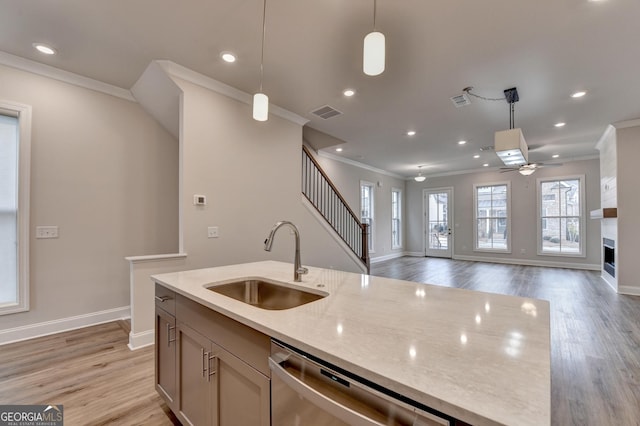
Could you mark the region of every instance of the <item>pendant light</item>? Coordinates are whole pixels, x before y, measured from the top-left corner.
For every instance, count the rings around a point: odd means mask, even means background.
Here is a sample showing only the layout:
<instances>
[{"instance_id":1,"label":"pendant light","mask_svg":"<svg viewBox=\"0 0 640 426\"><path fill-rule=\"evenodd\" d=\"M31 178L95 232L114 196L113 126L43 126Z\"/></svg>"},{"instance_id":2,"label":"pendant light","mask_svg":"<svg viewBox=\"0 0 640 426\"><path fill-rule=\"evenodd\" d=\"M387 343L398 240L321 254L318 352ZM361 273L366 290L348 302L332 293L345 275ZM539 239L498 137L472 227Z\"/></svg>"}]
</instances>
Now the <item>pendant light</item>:
<instances>
[{"instance_id":1,"label":"pendant light","mask_svg":"<svg viewBox=\"0 0 640 426\"><path fill-rule=\"evenodd\" d=\"M421 170L422 166L418 166L418 170L419 170L418 174L415 178L414 176L414 180L418 182L422 182L426 180L426 177L422 175Z\"/></svg>"},{"instance_id":2,"label":"pendant light","mask_svg":"<svg viewBox=\"0 0 640 426\"><path fill-rule=\"evenodd\" d=\"M261 53L260 74L260 89L258 93L254 94L253 99L253 119L259 121L267 121L268 119L269 100L266 94L262 93L263 77L264 48L266 25L266 0L263 0L263 10L262 33Z\"/></svg>"},{"instance_id":3,"label":"pendant light","mask_svg":"<svg viewBox=\"0 0 640 426\"><path fill-rule=\"evenodd\" d=\"M368 75L373 76L381 74L385 68L385 36L380 32L376 31L376 14L377 0L374 0L373 32L369 33L364 39L363 58L363 72Z\"/></svg>"}]
</instances>

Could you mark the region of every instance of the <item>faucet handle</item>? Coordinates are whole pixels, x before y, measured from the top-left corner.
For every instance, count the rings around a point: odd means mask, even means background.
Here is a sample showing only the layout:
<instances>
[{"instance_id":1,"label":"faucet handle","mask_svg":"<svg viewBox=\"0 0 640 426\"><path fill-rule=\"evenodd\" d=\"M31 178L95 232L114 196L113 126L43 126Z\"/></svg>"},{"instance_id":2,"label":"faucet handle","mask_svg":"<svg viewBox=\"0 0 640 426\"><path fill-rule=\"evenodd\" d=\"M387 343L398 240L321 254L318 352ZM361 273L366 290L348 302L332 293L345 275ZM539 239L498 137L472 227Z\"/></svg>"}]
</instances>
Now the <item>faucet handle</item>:
<instances>
[{"instance_id":1,"label":"faucet handle","mask_svg":"<svg viewBox=\"0 0 640 426\"><path fill-rule=\"evenodd\" d=\"M299 274L307 274L308 272L308 268L304 267L299 267L296 272Z\"/></svg>"}]
</instances>

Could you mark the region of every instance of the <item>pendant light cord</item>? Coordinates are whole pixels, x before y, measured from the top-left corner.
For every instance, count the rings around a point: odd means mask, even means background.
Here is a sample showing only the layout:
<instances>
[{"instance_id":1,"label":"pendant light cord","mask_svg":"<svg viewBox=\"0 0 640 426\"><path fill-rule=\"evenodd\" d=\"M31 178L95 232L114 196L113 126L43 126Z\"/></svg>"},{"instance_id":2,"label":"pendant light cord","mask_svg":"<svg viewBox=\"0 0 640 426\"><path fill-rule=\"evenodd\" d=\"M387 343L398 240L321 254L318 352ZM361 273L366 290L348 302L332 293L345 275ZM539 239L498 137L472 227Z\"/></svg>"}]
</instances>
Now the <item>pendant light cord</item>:
<instances>
[{"instance_id":1,"label":"pendant light cord","mask_svg":"<svg viewBox=\"0 0 640 426\"><path fill-rule=\"evenodd\" d=\"M510 129L514 129L515 127L515 103L513 102L509 104L510 106Z\"/></svg>"},{"instance_id":2,"label":"pendant light cord","mask_svg":"<svg viewBox=\"0 0 640 426\"><path fill-rule=\"evenodd\" d=\"M262 32L262 37L261 52L260 75L260 93L262 93L263 81L263 74L264 52L264 46L266 30L266 0L263 0L263 9Z\"/></svg>"},{"instance_id":3,"label":"pendant light cord","mask_svg":"<svg viewBox=\"0 0 640 426\"><path fill-rule=\"evenodd\" d=\"M373 28L375 32L376 30L376 14L377 4L377 0L374 0L373 17Z\"/></svg>"}]
</instances>

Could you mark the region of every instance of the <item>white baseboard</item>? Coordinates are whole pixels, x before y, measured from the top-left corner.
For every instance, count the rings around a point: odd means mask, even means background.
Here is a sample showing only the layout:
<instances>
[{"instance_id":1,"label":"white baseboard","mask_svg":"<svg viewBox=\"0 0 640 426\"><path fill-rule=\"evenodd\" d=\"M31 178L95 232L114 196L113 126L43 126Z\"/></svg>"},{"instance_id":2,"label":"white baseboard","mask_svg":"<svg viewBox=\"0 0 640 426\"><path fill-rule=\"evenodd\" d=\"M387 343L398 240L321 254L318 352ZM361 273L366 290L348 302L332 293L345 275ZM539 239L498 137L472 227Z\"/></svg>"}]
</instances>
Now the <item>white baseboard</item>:
<instances>
[{"instance_id":1,"label":"white baseboard","mask_svg":"<svg viewBox=\"0 0 640 426\"><path fill-rule=\"evenodd\" d=\"M636 296L640 296L640 288L636 287L628 286L619 286L618 288L618 292L619 294Z\"/></svg>"},{"instance_id":2,"label":"white baseboard","mask_svg":"<svg viewBox=\"0 0 640 426\"><path fill-rule=\"evenodd\" d=\"M152 329L137 333L133 333L133 330L129 334L129 342L128 346L131 351L139 349L148 346L155 344L155 331L156 330Z\"/></svg>"},{"instance_id":3,"label":"white baseboard","mask_svg":"<svg viewBox=\"0 0 640 426\"><path fill-rule=\"evenodd\" d=\"M384 261L402 257L406 254L403 252L398 252L396 253L392 253L387 255L379 256L374 258L370 258L370 262L371 264Z\"/></svg>"},{"instance_id":4,"label":"white baseboard","mask_svg":"<svg viewBox=\"0 0 640 426\"><path fill-rule=\"evenodd\" d=\"M404 254L405 256L416 257L425 257L425 254L422 252L405 252Z\"/></svg>"},{"instance_id":5,"label":"white baseboard","mask_svg":"<svg viewBox=\"0 0 640 426\"><path fill-rule=\"evenodd\" d=\"M10 329L0 330L0 345L21 341L86 327L114 321L122 319L126 319L130 318L130 306L117 308L86 314L49 321L12 328Z\"/></svg>"},{"instance_id":6,"label":"white baseboard","mask_svg":"<svg viewBox=\"0 0 640 426\"><path fill-rule=\"evenodd\" d=\"M600 264L583 264L564 262L543 261L522 259L497 258L477 256L468 256L454 255L453 260L460 260L481 262L505 264L529 266L552 267L559 268L600 271L602 269Z\"/></svg>"}]
</instances>

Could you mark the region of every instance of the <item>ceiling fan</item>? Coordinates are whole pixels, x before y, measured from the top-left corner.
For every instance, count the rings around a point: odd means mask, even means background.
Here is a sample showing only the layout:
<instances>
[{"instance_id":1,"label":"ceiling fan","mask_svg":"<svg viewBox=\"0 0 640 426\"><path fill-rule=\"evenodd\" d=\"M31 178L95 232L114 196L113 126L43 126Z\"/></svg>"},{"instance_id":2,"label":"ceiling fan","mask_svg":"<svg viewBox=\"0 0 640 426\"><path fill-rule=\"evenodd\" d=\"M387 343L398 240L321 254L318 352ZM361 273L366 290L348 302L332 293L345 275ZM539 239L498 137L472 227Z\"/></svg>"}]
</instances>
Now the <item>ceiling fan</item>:
<instances>
[{"instance_id":1,"label":"ceiling fan","mask_svg":"<svg viewBox=\"0 0 640 426\"><path fill-rule=\"evenodd\" d=\"M555 167L562 166L562 163L554 163L550 164L538 163L528 163L522 165L510 167L504 167L500 169L501 174L502 173L516 171L525 176L533 174L538 168L549 167Z\"/></svg>"}]
</instances>

